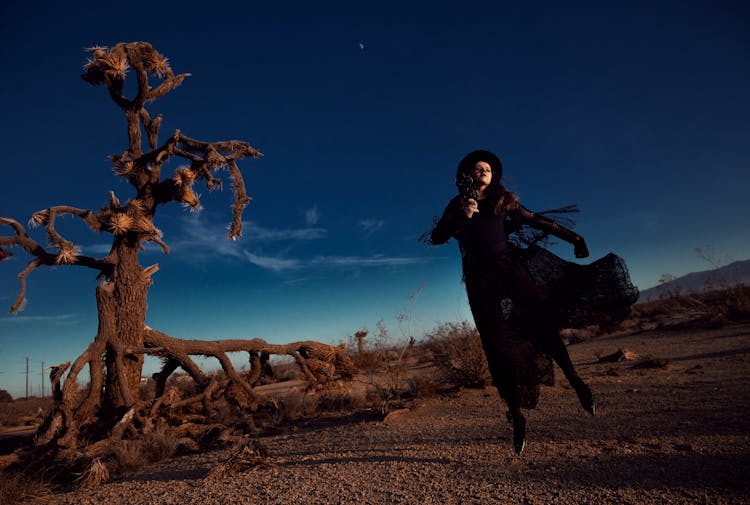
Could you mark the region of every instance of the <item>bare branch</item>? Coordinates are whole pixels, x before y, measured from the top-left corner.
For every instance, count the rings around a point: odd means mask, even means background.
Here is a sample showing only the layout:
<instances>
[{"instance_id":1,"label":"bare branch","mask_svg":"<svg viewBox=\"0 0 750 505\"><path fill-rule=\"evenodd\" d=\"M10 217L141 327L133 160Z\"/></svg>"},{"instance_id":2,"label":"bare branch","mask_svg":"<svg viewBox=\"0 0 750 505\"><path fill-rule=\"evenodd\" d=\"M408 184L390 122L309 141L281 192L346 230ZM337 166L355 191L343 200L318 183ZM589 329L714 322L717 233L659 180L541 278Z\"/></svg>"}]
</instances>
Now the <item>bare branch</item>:
<instances>
[{"instance_id":1,"label":"bare branch","mask_svg":"<svg viewBox=\"0 0 750 505\"><path fill-rule=\"evenodd\" d=\"M145 108L141 108L139 112L142 125L147 132L148 136L149 144L150 149L154 150L157 148L158 138L158 133L163 117L160 113L157 117L152 120L148 112Z\"/></svg>"},{"instance_id":2,"label":"bare branch","mask_svg":"<svg viewBox=\"0 0 750 505\"><path fill-rule=\"evenodd\" d=\"M30 237L25 229L18 221L8 218L0 218L0 224L11 226L14 230L16 235L12 237L0 237L0 246L20 246L30 254L36 256L42 256L46 254L53 257L54 255L48 253L34 240Z\"/></svg>"},{"instance_id":3,"label":"bare branch","mask_svg":"<svg viewBox=\"0 0 750 505\"><path fill-rule=\"evenodd\" d=\"M244 209L252 199L247 195L243 177L237 166L235 161L231 160L228 164L228 168L232 185L234 196L234 202L232 208L233 219L228 237L231 241L239 238L242 234L242 214Z\"/></svg>"},{"instance_id":4,"label":"bare branch","mask_svg":"<svg viewBox=\"0 0 750 505\"><path fill-rule=\"evenodd\" d=\"M210 150L215 150L232 159L240 159L249 156L255 158L262 156L261 152L255 149L246 142L233 140L227 141L210 143L196 140L180 134L179 139L183 145L185 150L193 152L199 152L206 153Z\"/></svg>"},{"instance_id":5,"label":"bare branch","mask_svg":"<svg viewBox=\"0 0 750 505\"><path fill-rule=\"evenodd\" d=\"M19 289L19 293L13 305L11 306L10 311L12 313L20 311L23 307L25 299L26 283L26 277L35 269L44 263L41 260L37 258L28 263L26 267L18 276L20 286Z\"/></svg>"},{"instance_id":6,"label":"bare branch","mask_svg":"<svg viewBox=\"0 0 750 505\"><path fill-rule=\"evenodd\" d=\"M128 61L135 71L138 83L138 91L136 96L132 101L132 108L139 112L145 103L149 89L147 71L142 60L142 54L150 48L152 49L150 44L137 42L124 45Z\"/></svg>"},{"instance_id":7,"label":"bare branch","mask_svg":"<svg viewBox=\"0 0 750 505\"><path fill-rule=\"evenodd\" d=\"M71 207L61 206L40 211L32 216L31 222L45 225L51 242L61 250L56 254L50 253L29 236L26 230L18 221L8 218L0 218L0 225L10 226L16 232L15 236L0 237L0 246L19 246L35 257L19 275L19 293L10 310L11 314L21 310L25 299L26 283L26 277L34 270L42 265L52 266L61 264L78 265L96 269L108 276L112 274L113 266L110 262L76 254L77 250L73 244L63 239L54 229L55 216L59 214L70 214L79 216L92 227L98 226L98 221L90 215L90 211L85 211ZM11 254L4 249L0 249L1 256L6 257Z\"/></svg>"},{"instance_id":8,"label":"bare branch","mask_svg":"<svg viewBox=\"0 0 750 505\"><path fill-rule=\"evenodd\" d=\"M51 367L50 374L49 373L53 394L53 398L55 402L60 402L63 398L62 394L62 390L60 386L60 381L63 375L67 370L70 366L70 361L68 361L59 365Z\"/></svg>"},{"instance_id":9,"label":"bare branch","mask_svg":"<svg viewBox=\"0 0 750 505\"><path fill-rule=\"evenodd\" d=\"M208 341L200 340L176 339L156 330L146 327L144 331L144 346L154 348L159 348L159 352L152 351L148 353L169 358L161 374L169 369L174 370L174 361L178 361L185 370L183 363L187 358L192 365L187 355L202 355L215 357L221 361L226 352L243 352L271 355L289 355L295 359L312 384L323 382L329 379L315 375L309 368L316 368L323 364L330 365L331 372L338 370L342 375L349 376L356 372L356 368L343 350L338 347L313 341L304 341L281 345L270 344L260 338L245 340L237 339ZM232 372L225 368L228 376ZM237 382L244 390L245 386L238 382ZM193 377L195 373L187 370ZM166 376L161 378L166 382Z\"/></svg>"},{"instance_id":10,"label":"bare branch","mask_svg":"<svg viewBox=\"0 0 750 505\"><path fill-rule=\"evenodd\" d=\"M91 210L80 209L75 207L63 205L64 206L56 206L45 209L36 213L32 217L32 221L37 224L42 225L48 225L50 220L54 221L54 218L59 215L72 215L81 218L94 232L99 232L103 229L101 221L97 217ZM54 235L62 239L53 229Z\"/></svg>"},{"instance_id":11,"label":"bare branch","mask_svg":"<svg viewBox=\"0 0 750 505\"><path fill-rule=\"evenodd\" d=\"M182 84L183 80L187 77L193 75L189 73L184 73L167 79L162 82L157 88L150 90L147 96L147 100L150 101L158 99Z\"/></svg>"}]
</instances>

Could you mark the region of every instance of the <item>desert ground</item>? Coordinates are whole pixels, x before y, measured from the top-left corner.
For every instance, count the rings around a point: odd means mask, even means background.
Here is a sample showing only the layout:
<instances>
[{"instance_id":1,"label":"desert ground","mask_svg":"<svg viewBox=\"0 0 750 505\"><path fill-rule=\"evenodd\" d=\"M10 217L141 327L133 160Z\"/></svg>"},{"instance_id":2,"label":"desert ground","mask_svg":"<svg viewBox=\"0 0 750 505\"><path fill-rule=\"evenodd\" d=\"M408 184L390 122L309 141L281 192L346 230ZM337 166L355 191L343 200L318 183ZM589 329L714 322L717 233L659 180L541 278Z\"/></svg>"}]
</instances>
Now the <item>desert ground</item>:
<instances>
[{"instance_id":1,"label":"desert ground","mask_svg":"<svg viewBox=\"0 0 750 505\"><path fill-rule=\"evenodd\" d=\"M477 504L496 503L541 504L639 504L750 503L750 324L743 323L715 329L659 330L608 335L569 346L573 359L598 396L598 413L592 418L579 407L575 395L558 372L555 387L543 387L539 407L529 413L528 446L520 457L511 448L511 426L506 421L502 402L493 388L461 390L442 395L419 398L386 419L381 411L342 412L338 416L300 421L258 433L257 440L269 452L265 463L244 472L217 476L211 473L237 450L231 447L163 461L103 485L39 498L40 502L54 504L126 503L131 504L319 504L340 503ZM631 359L618 362L600 362L600 358L619 350L629 351Z\"/></svg>"}]
</instances>

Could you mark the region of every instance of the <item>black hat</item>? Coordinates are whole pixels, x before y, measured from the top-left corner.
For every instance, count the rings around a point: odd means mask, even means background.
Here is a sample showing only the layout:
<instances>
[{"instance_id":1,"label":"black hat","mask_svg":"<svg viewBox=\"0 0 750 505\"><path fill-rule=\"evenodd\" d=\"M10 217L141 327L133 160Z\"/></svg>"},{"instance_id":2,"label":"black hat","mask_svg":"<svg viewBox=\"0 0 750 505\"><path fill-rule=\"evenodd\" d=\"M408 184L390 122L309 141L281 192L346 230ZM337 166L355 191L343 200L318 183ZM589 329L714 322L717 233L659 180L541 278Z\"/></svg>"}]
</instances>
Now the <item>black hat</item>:
<instances>
[{"instance_id":1,"label":"black hat","mask_svg":"<svg viewBox=\"0 0 750 505\"><path fill-rule=\"evenodd\" d=\"M492 170L493 179L499 181L502 177L503 167L502 169L502 164L498 156L491 152L486 150L475 150L464 157L459 164L457 170L457 179L461 173L469 173L473 169L477 162L483 161L489 164Z\"/></svg>"}]
</instances>

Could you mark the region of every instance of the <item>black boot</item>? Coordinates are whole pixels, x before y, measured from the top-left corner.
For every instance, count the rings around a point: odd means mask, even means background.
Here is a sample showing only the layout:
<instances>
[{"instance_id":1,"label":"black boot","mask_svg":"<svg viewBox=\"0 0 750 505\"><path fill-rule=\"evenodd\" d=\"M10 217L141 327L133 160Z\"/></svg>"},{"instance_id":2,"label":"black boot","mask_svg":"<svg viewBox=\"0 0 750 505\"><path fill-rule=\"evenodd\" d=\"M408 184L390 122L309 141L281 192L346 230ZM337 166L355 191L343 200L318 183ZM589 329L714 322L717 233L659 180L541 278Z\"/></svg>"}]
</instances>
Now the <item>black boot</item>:
<instances>
[{"instance_id":1,"label":"black boot","mask_svg":"<svg viewBox=\"0 0 750 505\"><path fill-rule=\"evenodd\" d=\"M515 452L519 455L523 452L526 444L526 419L519 409L511 414L513 425L513 444Z\"/></svg>"},{"instance_id":2,"label":"black boot","mask_svg":"<svg viewBox=\"0 0 750 505\"><path fill-rule=\"evenodd\" d=\"M596 412L596 403L591 390L588 385L585 384L582 379L578 378L572 382L572 384L583 408L590 414L594 416Z\"/></svg>"}]
</instances>

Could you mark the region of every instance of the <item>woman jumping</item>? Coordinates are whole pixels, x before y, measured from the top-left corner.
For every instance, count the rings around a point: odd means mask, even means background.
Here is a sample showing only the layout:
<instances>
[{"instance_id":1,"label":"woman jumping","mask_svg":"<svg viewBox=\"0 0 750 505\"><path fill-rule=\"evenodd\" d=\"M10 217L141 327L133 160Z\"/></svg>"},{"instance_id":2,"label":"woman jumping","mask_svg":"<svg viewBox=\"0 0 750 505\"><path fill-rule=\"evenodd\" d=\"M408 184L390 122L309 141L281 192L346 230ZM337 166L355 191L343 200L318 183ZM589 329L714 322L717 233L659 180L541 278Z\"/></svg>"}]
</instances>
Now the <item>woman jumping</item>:
<instances>
[{"instance_id":1,"label":"woman jumping","mask_svg":"<svg viewBox=\"0 0 750 505\"><path fill-rule=\"evenodd\" d=\"M572 231L521 206L516 196L501 185L502 167L500 159L490 151L478 150L470 153L462 159L457 169L456 182L461 194L450 201L431 234L432 244L442 244L456 237L461 252L463 272L469 303L487 359L493 382L508 408L507 417L513 424L513 443L516 453L521 454L526 444L526 420L521 410L535 408L539 395L539 388L551 370L544 365L550 361L544 355L551 357L560 367L575 390L583 408L593 416L596 408L592 392L576 372L560 334L560 322L549 303L536 286L522 257L521 250L508 242L508 231L527 225L557 237L573 245L576 258L586 258L589 253L584 239Z\"/></svg>"}]
</instances>

